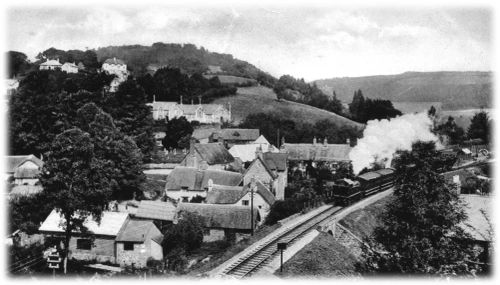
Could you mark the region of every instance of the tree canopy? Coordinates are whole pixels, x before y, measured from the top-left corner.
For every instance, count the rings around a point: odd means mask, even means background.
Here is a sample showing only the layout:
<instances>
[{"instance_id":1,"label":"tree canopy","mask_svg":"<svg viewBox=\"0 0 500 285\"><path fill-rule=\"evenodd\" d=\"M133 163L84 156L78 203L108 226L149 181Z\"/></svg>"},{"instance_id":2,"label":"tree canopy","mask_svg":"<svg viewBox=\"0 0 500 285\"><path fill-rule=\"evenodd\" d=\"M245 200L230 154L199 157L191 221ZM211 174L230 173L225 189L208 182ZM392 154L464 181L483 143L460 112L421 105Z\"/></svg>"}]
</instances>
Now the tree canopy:
<instances>
[{"instance_id":1,"label":"tree canopy","mask_svg":"<svg viewBox=\"0 0 500 285\"><path fill-rule=\"evenodd\" d=\"M186 117L179 117L168 121L165 128L166 135L162 141L163 146L167 149L189 148L190 139L193 132L193 128L191 123L187 121Z\"/></svg>"},{"instance_id":2,"label":"tree canopy","mask_svg":"<svg viewBox=\"0 0 500 285\"><path fill-rule=\"evenodd\" d=\"M475 114L471 120L471 123L467 131L467 135L469 139L481 139L484 143L489 143L491 136L491 121L488 115L484 110Z\"/></svg>"},{"instance_id":3,"label":"tree canopy","mask_svg":"<svg viewBox=\"0 0 500 285\"><path fill-rule=\"evenodd\" d=\"M469 261L475 261L476 257L472 250L472 245L466 241L470 236L460 227L460 223L465 221L466 217L464 206L459 197L456 187L445 182L444 178L437 173L436 165L439 165L440 155L435 149L434 143L426 143L418 142L413 145L413 151L402 152L395 162L396 174L394 197L388 205L380 220L382 224L376 228L370 243L375 251L365 250L366 263L363 268L370 272L412 274L464 274L469 273L471 269Z\"/></svg>"},{"instance_id":4,"label":"tree canopy","mask_svg":"<svg viewBox=\"0 0 500 285\"><path fill-rule=\"evenodd\" d=\"M391 101L387 100L377 99L364 98L361 90L357 90L354 94L352 103L349 106L349 110L352 118L357 121L362 123L366 123L367 121L377 119L377 120L384 119L388 119L396 117L402 115L402 114L399 110L395 109Z\"/></svg>"}]
</instances>

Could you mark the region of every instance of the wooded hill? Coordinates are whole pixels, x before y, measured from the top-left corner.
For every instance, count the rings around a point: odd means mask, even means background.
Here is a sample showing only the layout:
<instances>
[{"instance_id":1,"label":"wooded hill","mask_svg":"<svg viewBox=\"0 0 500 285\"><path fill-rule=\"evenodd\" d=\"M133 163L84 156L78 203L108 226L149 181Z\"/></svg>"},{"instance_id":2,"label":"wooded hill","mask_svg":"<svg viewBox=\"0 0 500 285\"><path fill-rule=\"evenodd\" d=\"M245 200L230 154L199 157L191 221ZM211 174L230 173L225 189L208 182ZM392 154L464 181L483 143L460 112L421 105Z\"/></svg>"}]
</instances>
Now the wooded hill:
<instances>
[{"instance_id":1,"label":"wooded hill","mask_svg":"<svg viewBox=\"0 0 500 285\"><path fill-rule=\"evenodd\" d=\"M333 90L337 93L337 98L345 102L351 102L353 95L356 90L361 89L365 97L386 99L395 102L442 102L442 108L451 110L458 109L479 108L483 107L488 108L492 107L492 72L479 72L471 71L469 72L407 72L396 75L384 75L361 77L350 77L323 79L315 81L318 87L322 89L327 94L332 94Z\"/></svg>"}]
</instances>

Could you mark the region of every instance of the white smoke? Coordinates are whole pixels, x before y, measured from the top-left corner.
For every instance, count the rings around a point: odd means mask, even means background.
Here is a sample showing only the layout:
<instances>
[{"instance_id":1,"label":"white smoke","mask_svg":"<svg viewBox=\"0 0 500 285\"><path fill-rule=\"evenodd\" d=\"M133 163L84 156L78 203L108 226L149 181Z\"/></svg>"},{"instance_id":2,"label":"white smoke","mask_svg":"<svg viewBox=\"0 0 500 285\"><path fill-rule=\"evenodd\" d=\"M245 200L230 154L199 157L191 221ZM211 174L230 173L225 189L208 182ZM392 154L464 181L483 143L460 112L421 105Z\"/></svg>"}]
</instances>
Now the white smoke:
<instances>
[{"instance_id":1,"label":"white smoke","mask_svg":"<svg viewBox=\"0 0 500 285\"><path fill-rule=\"evenodd\" d=\"M417 141L431 141L438 142L438 138L431 132L432 120L428 117L426 113L420 113L416 114L406 114L392 119L374 120L368 121L362 137L349 154L352 164L354 173L357 174L366 167L370 167L375 163L384 163L386 167L389 167L394 153L399 150L411 150L413 143Z\"/></svg>"}]
</instances>

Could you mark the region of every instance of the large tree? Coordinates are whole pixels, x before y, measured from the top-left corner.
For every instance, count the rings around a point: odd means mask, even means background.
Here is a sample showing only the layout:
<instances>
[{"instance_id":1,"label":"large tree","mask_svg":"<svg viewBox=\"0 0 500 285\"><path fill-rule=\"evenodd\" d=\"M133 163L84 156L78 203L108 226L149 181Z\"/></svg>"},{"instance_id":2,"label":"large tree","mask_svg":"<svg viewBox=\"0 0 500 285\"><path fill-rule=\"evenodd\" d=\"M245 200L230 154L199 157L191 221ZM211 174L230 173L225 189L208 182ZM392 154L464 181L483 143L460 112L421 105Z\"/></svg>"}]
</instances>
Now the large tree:
<instances>
[{"instance_id":1,"label":"large tree","mask_svg":"<svg viewBox=\"0 0 500 285\"><path fill-rule=\"evenodd\" d=\"M193 132L193 128L190 122L189 123L185 117L179 117L168 121L165 129L166 133L165 137L162 141L163 146L167 149L178 148L188 148L190 139Z\"/></svg>"},{"instance_id":2,"label":"large tree","mask_svg":"<svg viewBox=\"0 0 500 285\"><path fill-rule=\"evenodd\" d=\"M413 151L402 152L395 162L396 174L394 197L388 205L381 218L382 224L375 229L371 242L373 251L365 251L366 262L363 269L380 273L423 274L466 274L471 269L468 262L477 260L472 250L472 246L465 241L470 237L459 225L466 220L464 208L455 186L447 183L441 175L437 173L436 169L441 157L435 149L434 143L426 143L418 142L413 145Z\"/></svg>"},{"instance_id":3,"label":"large tree","mask_svg":"<svg viewBox=\"0 0 500 285\"><path fill-rule=\"evenodd\" d=\"M142 87L141 88L133 78L129 78L119 86L117 92L109 94L102 108L115 119L116 126L120 128L123 133L131 137L141 150L145 160L150 160L155 144L153 132L153 120L150 107L146 105L146 96Z\"/></svg>"},{"instance_id":4,"label":"large tree","mask_svg":"<svg viewBox=\"0 0 500 285\"><path fill-rule=\"evenodd\" d=\"M471 123L467 131L467 135L469 139L482 139L485 143L489 143L491 135L491 122L488 115L484 110L475 114L471 120Z\"/></svg>"},{"instance_id":5,"label":"large tree","mask_svg":"<svg viewBox=\"0 0 500 285\"><path fill-rule=\"evenodd\" d=\"M125 200L140 196L141 190L141 186L145 180L145 176L142 170L142 154L133 139L123 134L115 125L113 118L108 114L104 112L95 103L88 103L77 110L77 120L76 125L89 134L94 145L94 150L96 157L109 161L111 163L113 172L110 174L114 182L112 186L112 199Z\"/></svg>"},{"instance_id":6,"label":"large tree","mask_svg":"<svg viewBox=\"0 0 500 285\"><path fill-rule=\"evenodd\" d=\"M23 53L15 51L8 51L6 54L6 59L8 63L7 74L9 78L13 78L23 74L25 73L32 67L26 55Z\"/></svg>"},{"instance_id":7,"label":"large tree","mask_svg":"<svg viewBox=\"0 0 500 285\"><path fill-rule=\"evenodd\" d=\"M111 174L113 173L112 162L96 157L94 145L90 135L78 128L74 128L57 135L52 144L48 158L45 163L41 174L40 181L44 189L45 200L48 205L58 211L63 219L64 243L65 273L70 239L75 232L85 232L84 220L89 217L99 221L102 213L110 200L112 181Z\"/></svg>"},{"instance_id":8,"label":"large tree","mask_svg":"<svg viewBox=\"0 0 500 285\"><path fill-rule=\"evenodd\" d=\"M465 133L463 129L456 124L454 118L451 116L449 116L447 121L446 122L442 124L437 126L435 129L436 132L442 135L445 135L449 137L449 144L453 145L462 143L465 137Z\"/></svg>"}]
</instances>

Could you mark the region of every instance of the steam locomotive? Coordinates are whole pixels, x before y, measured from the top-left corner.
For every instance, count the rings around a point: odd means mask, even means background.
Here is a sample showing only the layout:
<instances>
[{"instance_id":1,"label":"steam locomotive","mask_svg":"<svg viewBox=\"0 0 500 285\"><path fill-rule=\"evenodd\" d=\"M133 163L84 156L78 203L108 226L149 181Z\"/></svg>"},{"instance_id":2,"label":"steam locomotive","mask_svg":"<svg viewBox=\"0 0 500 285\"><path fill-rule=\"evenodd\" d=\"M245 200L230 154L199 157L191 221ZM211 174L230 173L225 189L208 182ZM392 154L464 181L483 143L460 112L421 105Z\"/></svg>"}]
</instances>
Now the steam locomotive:
<instances>
[{"instance_id":1,"label":"steam locomotive","mask_svg":"<svg viewBox=\"0 0 500 285\"><path fill-rule=\"evenodd\" d=\"M353 180L343 178L327 185L328 191L333 198L334 202L340 205L349 205L363 198L390 188L394 185L394 174L395 170L391 168L387 168L370 172L359 175Z\"/></svg>"}]
</instances>

